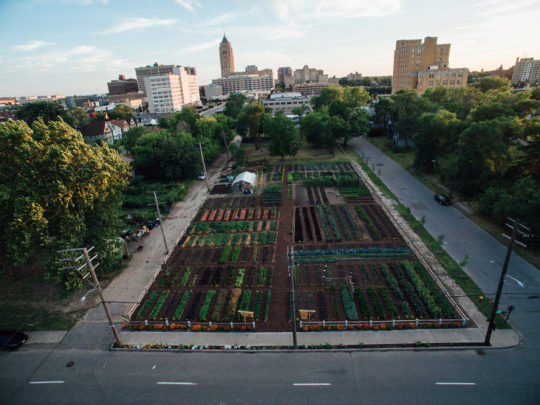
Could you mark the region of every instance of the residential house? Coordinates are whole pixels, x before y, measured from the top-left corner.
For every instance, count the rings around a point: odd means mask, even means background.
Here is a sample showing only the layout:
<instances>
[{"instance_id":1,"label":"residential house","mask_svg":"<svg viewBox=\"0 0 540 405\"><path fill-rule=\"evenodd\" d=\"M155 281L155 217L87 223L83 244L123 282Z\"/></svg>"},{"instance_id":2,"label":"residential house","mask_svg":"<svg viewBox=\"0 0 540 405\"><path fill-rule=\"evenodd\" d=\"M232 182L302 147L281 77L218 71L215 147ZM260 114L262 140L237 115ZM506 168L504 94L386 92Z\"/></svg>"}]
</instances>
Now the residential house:
<instances>
[{"instance_id":1,"label":"residential house","mask_svg":"<svg viewBox=\"0 0 540 405\"><path fill-rule=\"evenodd\" d=\"M111 144L118 140L122 138L122 128L109 121L95 121L81 128L81 132L84 138L85 142L89 143L93 143L98 141L102 141Z\"/></svg>"}]
</instances>

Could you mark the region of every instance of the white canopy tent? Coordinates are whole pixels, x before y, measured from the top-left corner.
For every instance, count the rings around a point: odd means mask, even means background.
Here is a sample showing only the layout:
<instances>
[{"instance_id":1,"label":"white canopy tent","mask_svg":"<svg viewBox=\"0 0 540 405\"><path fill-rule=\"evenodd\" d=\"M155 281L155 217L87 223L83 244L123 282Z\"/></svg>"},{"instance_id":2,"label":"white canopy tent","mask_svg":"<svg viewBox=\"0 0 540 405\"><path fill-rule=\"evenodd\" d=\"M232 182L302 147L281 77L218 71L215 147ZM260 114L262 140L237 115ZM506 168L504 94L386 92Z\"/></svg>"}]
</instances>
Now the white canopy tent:
<instances>
[{"instance_id":1,"label":"white canopy tent","mask_svg":"<svg viewBox=\"0 0 540 405\"><path fill-rule=\"evenodd\" d=\"M234 180L232 184L232 188L233 192L241 192L245 189L253 189L255 185L256 181L256 174L251 172L246 171L238 175Z\"/></svg>"}]
</instances>

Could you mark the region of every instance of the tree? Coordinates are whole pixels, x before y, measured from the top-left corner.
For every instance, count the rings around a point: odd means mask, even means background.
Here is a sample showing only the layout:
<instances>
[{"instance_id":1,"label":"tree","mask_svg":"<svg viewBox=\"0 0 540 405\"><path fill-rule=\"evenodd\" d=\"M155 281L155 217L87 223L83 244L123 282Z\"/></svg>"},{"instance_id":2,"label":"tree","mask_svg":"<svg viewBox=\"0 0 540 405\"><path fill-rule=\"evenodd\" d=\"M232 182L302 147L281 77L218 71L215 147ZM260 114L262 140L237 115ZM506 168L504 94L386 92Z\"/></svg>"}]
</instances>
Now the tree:
<instances>
[{"instance_id":1,"label":"tree","mask_svg":"<svg viewBox=\"0 0 540 405\"><path fill-rule=\"evenodd\" d=\"M240 93L230 93L226 103L225 104L224 114L232 118L236 119L242 110L244 106L247 101L247 97Z\"/></svg>"},{"instance_id":2,"label":"tree","mask_svg":"<svg viewBox=\"0 0 540 405\"><path fill-rule=\"evenodd\" d=\"M78 273L73 270L64 271L53 259L56 254L56 249L95 245L102 263L101 272L110 271L113 262L111 246L120 229L118 223L121 201L121 192L127 184L130 173L129 167L123 163L117 152L105 145L86 145L81 134L61 120L57 121L52 120L46 125L42 119L37 119L30 129L24 121L0 123L0 144L4 153L0 165L0 219L3 226L0 238L0 254L3 263L18 265L23 264L41 248L45 246L50 250L50 264L46 277L63 287L68 292L80 286L82 282Z\"/></svg>"},{"instance_id":3,"label":"tree","mask_svg":"<svg viewBox=\"0 0 540 405\"><path fill-rule=\"evenodd\" d=\"M426 172L432 172L434 168L433 161L440 155L446 153L456 145L458 136L462 126L461 121L457 119L455 114L444 110L440 110L436 113L423 113L418 119L418 131L413 137L415 147L414 148L415 155L414 166L419 169Z\"/></svg>"},{"instance_id":4,"label":"tree","mask_svg":"<svg viewBox=\"0 0 540 405\"><path fill-rule=\"evenodd\" d=\"M78 107L74 107L67 110L67 115L70 116L73 123L74 128L79 129L79 130L84 126L90 123L90 119L84 108L77 106Z\"/></svg>"},{"instance_id":5,"label":"tree","mask_svg":"<svg viewBox=\"0 0 540 405\"><path fill-rule=\"evenodd\" d=\"M342 91L339 87L335 86L330 86L328 87L324 87L321 91L319 95L311 98L311 103L315 111L319 111L325 106L329 106L333 100L341 100L343 96Z\"/></svg>"},{"instance_id":6,"label":"tree","mask_svg":"<svg viewBox=\"0 0 540 405\"><path fill-rule=\"evenodd\" d=\"M261 100L255 100L244 107L242 111L238 116L239 128L247 128L249 136L253 138L256 143L260 135L261 128L262 122L261 120L265 111L264 105Z\"/></svg>"},{"instance_id":7,"label":"tree","mask_svg":"<svg viewBox=\"0 0 540 405\"><path fill-rule=\"evenodd\" d=\"M360 87L350 87L342 89L342 95L343 100L347 105L349 107L354 109L358 107L367 106L370 101L371 101L371 97L369 93L364 89Z\"/></svg>"},{"instance_id":8,"label":"tree","mask_svg":"<svg viewBox=\"0 0 540 405\"><path fill-rule=\"evenodd\" d=\"M23 120L30 126L40 117L46 125L51 121L57 121L61 118L70 125L74 123L62 105L54 102L43 101L39 101L26 104L19 108L16 113L16 117L21 120Z\"/></svg>"},{"instance_id":9,"label":"tree","mask_svg":"<svg viewBox=\"0 0 540 405\"><path fill-rule=\"evenodd\" d=\"M309 114L302 120L301 131L306 140L311 143L316 147L327 147L333 155L337 142L336 134L341 130L342 123L339 117L331 117L328 113L322 112L314 112Z\"/></svg>"},{"instance_id":10,"label":"tree","mask_svg":"<svg viewBox=\"0 0 540 405\"><path fill-rule=\"evenodd\" d=\"M508 79L497 76L493 76L489 77L484 77L477 81L474 85L477 88L483 93L485 93L491 90L504 91L510 91L511 87L511 83Z\"/></svg>"},{"instance_id":11,"label":"tree","mask_svg":"<svg viewBox=\"0 0 540 405\"><path fill-rule=\"evenodd\" d=\"M134 168L136 173L143 175L146 179L162 181L173 181L184 180L194 178L196 174L200 171L201 165L199 152L194 138L187 132L177 132L162 130L155 133L147 133L139 137L133 149L134 157Z\"/></svg>"},{"instance_id":12,"label":"tree","mask_svg":"<svg viewBox=\"0 0 540 405\"><path fill-rule=\"evenodd\" d=\"M133 149L137 141L141 136L148 131L143 127L134 127L126 131L123 136L121 140L120 140L125 149L130 152L133 152Z\"/></svg>"},{"instance_id":13,"label":"tree","mask_svg":"<svg viewBox=\"0 0 540 405\"><path fill-rule=\"evenodd\" d=\"M298 152L299 144L296 140L296 130L294 127L294 123L282 113L278 113L272 118L264 123L264 133L270 137L269 150L272 155L280 155L283 161L285 155L289 155L294 156Z\"/></svg>"},{"instance_id":14,"label":"tree","mask_svg":"<svg viewBox=\"0 0 540 405\"><path fill-rule=\"evenodd\" d=\"M182 111L170 113L167 117L163 117L159 119L159 127L168 129L168 130L176 132L189 131L192 135L196 137L197 133L195 132L197 131L196 124L197 120L201 118L197 112L194 107L185 107Z\"/></svg>"},{"instance_id":15,"label":"tree","mask_svg":"<svg viewBox=\"0 0 540 405\"><path fill-rule=\"evenodd\" d=\"M292 114L296 115L301 120L303 117L305 113L309 112L309 106L302 104L301 106L297 107L295 107L291 110Z\"/></svg>"},{"instance_id":16,"label":"tree","mask_svg":"<svg viewBox=\"0 0 540 405\"><path fill-rule=\"evenodd\" d=\"M108 115L110 119L123 119L131 117L135 114L134 113L133 109L123 104L118 104L112 111L108 112Z\"/></svg>"},{"instance_id":17,"label":"tree","mask_svg":"<svg viewBox=\"0 0 540 405\"><path fill-rule=\"evenodd\" d=\"M372 121L376 127L381 129L383 133L387 138L391 137L390 127L394 118L393 99L390 97L384 97L377 102L374 107L374 114L372 118Z\"/></svg>"},{"instance_id":18,"label":"tree","mask_svg":"<svg viewBox=\"0 0 540 405\"><path fill-rule=\"evenodd\" d=\"M407 147L412 136L416 131L416 122L418 118L422 113L434 110L434 108L427 99L418 97L414 90L400 90L392 96L393 101L392 108L395 119L395 130L400 139L404 141L404 142Z\"/></svg>"}]
</instances>

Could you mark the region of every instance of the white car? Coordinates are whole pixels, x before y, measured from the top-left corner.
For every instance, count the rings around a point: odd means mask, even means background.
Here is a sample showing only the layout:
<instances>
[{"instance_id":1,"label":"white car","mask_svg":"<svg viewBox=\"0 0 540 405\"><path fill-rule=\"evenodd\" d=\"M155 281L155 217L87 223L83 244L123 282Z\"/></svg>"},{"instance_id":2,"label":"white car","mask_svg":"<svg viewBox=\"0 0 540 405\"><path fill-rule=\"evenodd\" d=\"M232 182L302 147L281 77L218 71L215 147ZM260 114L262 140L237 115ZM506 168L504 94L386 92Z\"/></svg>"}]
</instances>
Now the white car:
<instances>
[{"instance_id":1,"label":"white car","mask_svg":"<svg viewBox=\"0 0 540 405\"><path fill-rule=\"evenodd\" d=\"M206 176L204 172L202 172L198 174L198 179L201 180L205 180L206 178Z\"/></svg>"}]
</instances>

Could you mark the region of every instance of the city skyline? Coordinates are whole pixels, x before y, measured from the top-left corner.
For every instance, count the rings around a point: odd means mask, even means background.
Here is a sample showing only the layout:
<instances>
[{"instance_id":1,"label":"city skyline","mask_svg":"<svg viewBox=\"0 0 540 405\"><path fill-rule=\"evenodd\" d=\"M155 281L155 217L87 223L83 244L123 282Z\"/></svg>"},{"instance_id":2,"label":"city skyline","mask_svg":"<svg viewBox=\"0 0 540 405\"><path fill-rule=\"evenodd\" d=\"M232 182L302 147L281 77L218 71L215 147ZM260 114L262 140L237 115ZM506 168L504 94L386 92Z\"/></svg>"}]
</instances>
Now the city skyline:
<instances>
[{"instance_id":1,"label":"city skyline","mask_svg":"<svg viewBox=\"0 0 540 405\"><path fill-rule=\"evenodd\" d=\"M450 67L466 67L472 70L504 68L512 67L517 57L540 57L539 28L535 23L540 15L540 2L536 0L509 1L503 0L469 2L464 0L428 4L419 0L342 1L334 4L323 1L300 1L293 3L273 1L262 4L245 1L162 0L129 2L124 0L35 0L20 2L8 0L0 4L0 24L5 45L0 52L0 73L4 79L0 85L0 96L107 93L107 83L122 74L134 79L136 67L150 65L155 62L196 67L200 85L204 85L221 76L218 49L225 32L234 49L236 70L241 71L248 65L276 70L281 66L291 66L293 70L305 65L316 66L332 76L342 77L357 71L365 75L391 75L395 42L401 39L421 39L427 36L438 36L440 43L451 43Z\"/></svg>"}]
</instances>

